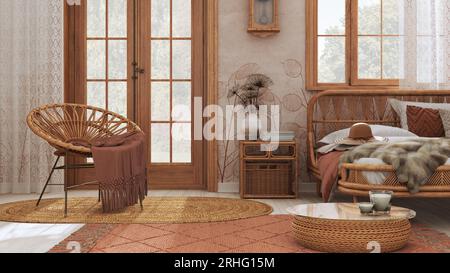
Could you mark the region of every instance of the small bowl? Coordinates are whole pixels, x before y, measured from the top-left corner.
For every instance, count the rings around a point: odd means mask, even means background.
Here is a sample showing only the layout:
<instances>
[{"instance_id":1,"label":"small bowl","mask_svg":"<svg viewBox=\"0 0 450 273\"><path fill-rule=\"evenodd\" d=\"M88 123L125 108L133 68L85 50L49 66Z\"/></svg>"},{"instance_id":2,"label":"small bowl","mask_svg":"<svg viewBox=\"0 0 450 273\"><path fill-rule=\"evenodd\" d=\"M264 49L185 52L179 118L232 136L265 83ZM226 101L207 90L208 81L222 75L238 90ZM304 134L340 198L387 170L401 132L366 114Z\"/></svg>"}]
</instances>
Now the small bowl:
<instances>
[{"instance_id":1,"label":"small bowl","mask_svg":"<svg viewBox=\"0 0 450 273\"><path fill-rule=\"evenodd\" d=\"M369 214L373 212L374 204L372 203L366 202L362 202L364 203L359 203L359 208L361 213L364 214Z\"/></svg>"}]
</instances>

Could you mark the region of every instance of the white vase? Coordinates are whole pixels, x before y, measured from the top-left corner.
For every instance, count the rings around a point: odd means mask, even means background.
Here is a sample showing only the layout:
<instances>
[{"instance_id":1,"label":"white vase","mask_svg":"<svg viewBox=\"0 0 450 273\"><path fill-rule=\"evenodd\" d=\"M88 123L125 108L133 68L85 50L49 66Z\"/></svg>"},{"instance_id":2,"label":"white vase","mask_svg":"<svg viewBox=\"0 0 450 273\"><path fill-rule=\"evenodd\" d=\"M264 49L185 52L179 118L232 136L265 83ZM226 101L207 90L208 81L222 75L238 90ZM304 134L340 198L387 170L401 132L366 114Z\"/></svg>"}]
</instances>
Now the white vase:
<instances>
[{"instance_id":1,"label":"white vase","mask_svg":"<svg viewBox=\"0 0 450 273\"><path fill-rule=\"evenodd\" d=\"M241 129L240 127L241 135L245 136L245 140L258 140L259 136L260 125L260 121L258 116L258 112L255 110L250 110L245 113L245 119L241 124Z\"/></svg>"},{"instance_id":2,"label":"white vase","mask_svg":"<svg viewBox=\"0 0 450 273\"><path fill-rule=\"evenodd\" d=\"M256 112L251 112L247 114L247 123L246 121L247 126L246 131L248 140L258 140L259 134L259 128L260 128L259 124L259 120L258 113Z\"/></svg>"}]
</instances>

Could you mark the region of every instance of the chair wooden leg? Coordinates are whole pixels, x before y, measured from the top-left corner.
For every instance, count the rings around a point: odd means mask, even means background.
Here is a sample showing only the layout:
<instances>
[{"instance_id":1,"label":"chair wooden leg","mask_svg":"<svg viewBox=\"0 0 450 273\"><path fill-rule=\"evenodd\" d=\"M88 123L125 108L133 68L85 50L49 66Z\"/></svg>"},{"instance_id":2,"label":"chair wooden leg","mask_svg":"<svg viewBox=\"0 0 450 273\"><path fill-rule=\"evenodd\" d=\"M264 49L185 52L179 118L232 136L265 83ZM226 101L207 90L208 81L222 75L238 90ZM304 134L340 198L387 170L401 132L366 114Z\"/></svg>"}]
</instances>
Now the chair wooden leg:
<instances>
[{"instance_id":1,"label":"chair wooden leg","mask_svg":"<svg viewBox=\"0 0 450 273\"><path fill-rule=\"evenodd\" d=\"M55 169L56 168L61 156L58 156L54 164L47 180L44 187L36 204L36 207L38 207L49 184L54 173Z\"/></svg>"},{"instance_id":2,"label":"chair wooden leg","mask_svg":"<svg viewBox=\"0 0 450 273\"><path fill-rule=\"evenodd\" d=\"M358 203L358 197L357 196L353 196L353 203Z\"/></svg>"}]
</instances>

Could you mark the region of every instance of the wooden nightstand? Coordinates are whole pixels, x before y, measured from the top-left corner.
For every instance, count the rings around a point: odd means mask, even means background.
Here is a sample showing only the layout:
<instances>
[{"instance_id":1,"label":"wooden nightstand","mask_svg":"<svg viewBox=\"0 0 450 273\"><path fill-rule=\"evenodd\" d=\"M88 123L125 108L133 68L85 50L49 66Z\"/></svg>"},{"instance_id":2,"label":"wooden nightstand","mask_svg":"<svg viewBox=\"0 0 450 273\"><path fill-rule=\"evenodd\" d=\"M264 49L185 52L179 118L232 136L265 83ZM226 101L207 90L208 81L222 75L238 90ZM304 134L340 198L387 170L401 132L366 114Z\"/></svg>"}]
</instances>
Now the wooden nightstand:
<instances>
[{"instance_id":1,"label":"wooden nightstand","mask_svg":"<svg viewBox=\"0 0 450 273\"><path fill-rule=\"evenodd\" d=\"M260 141L240 141L240 192L241 198L251 199L272 198L297 198L298 186L297 171L298 167L297 146L297 142L280 142L278 149L270 152L262 151L261 145L269 143Z\"/></svg>"}]
</instances>

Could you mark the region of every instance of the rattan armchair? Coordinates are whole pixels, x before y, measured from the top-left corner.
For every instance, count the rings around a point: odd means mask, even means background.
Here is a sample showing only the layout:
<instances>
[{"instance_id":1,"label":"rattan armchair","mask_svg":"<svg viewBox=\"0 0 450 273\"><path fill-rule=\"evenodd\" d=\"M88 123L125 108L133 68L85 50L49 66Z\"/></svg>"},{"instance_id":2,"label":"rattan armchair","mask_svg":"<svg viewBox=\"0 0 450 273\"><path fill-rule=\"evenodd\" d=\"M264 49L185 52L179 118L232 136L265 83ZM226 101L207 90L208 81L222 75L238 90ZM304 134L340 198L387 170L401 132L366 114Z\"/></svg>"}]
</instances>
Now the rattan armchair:
<instances>
[{"instance_id":1,"label":"rattan armchair","mask_svg":"<svg viewBox=\"0 0 450 273\"><path fill-rule=\"evenodd\" d=\"M68 191L81 186L92 185L98 185L98 182L89 182L73 186L69 186L66 181L62 184L51 184L50 182L55 170L64 170L88 168L94 168L94 163L74 164L68 164L67 162L62 166L57 166L61 157L76 156L87 158L92 157L90 145L96 139L118 135L128 132L142 131L136 124L122 116L112 112L99 108L85 105L75 104L53 104L37 108L31 111L27 118L27 123L30 129L37 135L46 141L56 149L55 154L56 160L38 200L36 205L38 207L48 186L57 185L63 185L65 194L65 203L64 214L67 215L67 203Z\"/></svg>"}]
</instances>

